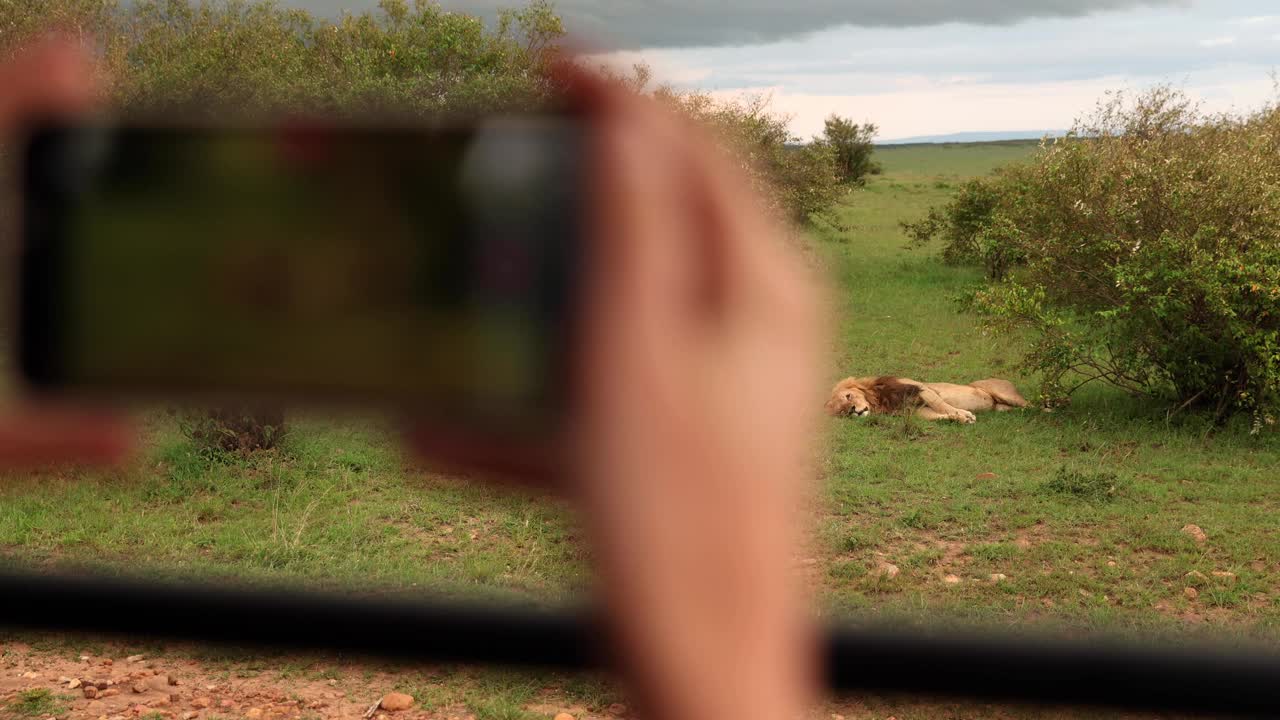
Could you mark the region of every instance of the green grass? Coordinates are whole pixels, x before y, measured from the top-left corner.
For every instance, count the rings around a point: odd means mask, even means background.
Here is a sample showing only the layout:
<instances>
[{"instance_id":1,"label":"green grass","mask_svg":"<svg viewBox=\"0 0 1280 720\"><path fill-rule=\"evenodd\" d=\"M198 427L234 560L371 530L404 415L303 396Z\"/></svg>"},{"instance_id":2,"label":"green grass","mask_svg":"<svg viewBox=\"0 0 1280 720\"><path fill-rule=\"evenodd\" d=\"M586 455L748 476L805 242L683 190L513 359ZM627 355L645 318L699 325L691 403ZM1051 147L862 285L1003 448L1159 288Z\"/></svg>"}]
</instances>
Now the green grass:
<instances>
[{"instance_id":1,"label":"green grass","mask_svg":"<svg viewBox=\"0 0 1280 720\"><path fill-rule=\"evenodd\" d=\"M280 450L248 459L213 460L198 453L159 413L150 421L146 441L153 450L133 468L111 474L51 473L8 479L0 491L0 543L12 558L50 564L70 564L153 574L296 581L319 587L412 591L428 588L449 594L556 599L583 586L585 580L570 518L560 507L485 485L432 475L405 464L392 433L373 421L294 419L290 435Z\"/></svg>"},{"instance_id":2,"label":"green grass","mask_svg":"<svg viewBox=\"0 0 1280 720\"><path fill-rule=\"evenodd\" d=\"M895 417L829 420L822 468L822 503L815 522L818 589L825 610L913 620L973 619L1015 627L1073 627L1112 633L1208 633L1222 637L1280 636L1280 438L1219 431L1194 416L1168 422L1163 410L1104 388L1085 388L1066 409L982 415L972 427ZM582 593L588 584L586 562L575 519L558 503L416 469L401 457L393 430L377 420L296 418L282 449L247 460L211 458L196 452L162 412L146 422L147 453L131 468L103 475L54 470L0 481L0 547L11 561L49 566L89 566L116 572L254 582L289 582L361 592L524 598L551 604ZM898 224L945 200L959 182L1034 151L1035 143L884 148L876 154L888 172L850 196L840 213L847 230L815 229L813 241L837 288L838 327L831 376L894 373L925 380L965 382L989 376L1007 377L1033 396L1035 380L1017 369L1021 337L983 334L974 319L959 312L952 298L981 280L974 270L943 266L926 250L907 250ZM521 718L549 684L589 708L608 704L612 690L601 680L455 672L404 676L425 709L463 706L480 719ZM308 676L310 666L275 657L249 658L229 654L228 674L279 669L282 676ZM1192 522L1209 535L1202 546L1179 531ZM893 579L874 571L884 561L901 568ZM898 718L947 714L934 706L927 713L895 712ZM1214 569L1235 573L1234 583L1212 576ZM1194 601L1182 592L1191 583L1201 591ZM1193 583L1185 575L1194 569L1207 577Z\"/></svg>"},{"instance_id":3,"label":"green grass","mask_svg":"<svg viewBox=\"0 0 1280 720\"><path fill-rule=\"evenodd\" d=\"M57 716L67 712L66 701L71 698L61 695L57 695L46 689L33 689L20 692L9 702L7 709L11 717L38 717Z\"/></svg>"},{"instance_id":4,"label":"green grass","mask_svg":"<svg viewBox=\"0 0 1280 720\"><path fill-rule=\"evenodd\" d=\"M929 180L928 185L936 186L949 180L984 175L1003 165L1026 158L1039 147L1040 140L1016 140L991 143L965 143L919 144L877 146L874 158L883 165L886 175L892 180Z\"/></svg>"}]
</instances>

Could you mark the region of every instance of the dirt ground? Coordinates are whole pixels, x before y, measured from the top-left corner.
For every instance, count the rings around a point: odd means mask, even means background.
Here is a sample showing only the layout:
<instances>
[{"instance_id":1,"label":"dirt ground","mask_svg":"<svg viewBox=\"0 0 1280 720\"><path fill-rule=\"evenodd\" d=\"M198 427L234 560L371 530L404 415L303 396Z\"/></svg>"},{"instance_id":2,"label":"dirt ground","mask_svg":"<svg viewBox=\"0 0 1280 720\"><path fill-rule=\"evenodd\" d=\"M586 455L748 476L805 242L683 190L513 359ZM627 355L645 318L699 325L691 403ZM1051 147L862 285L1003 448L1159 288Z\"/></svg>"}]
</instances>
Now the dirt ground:
<instances>
[{"instance_id":1,"label":"dirt ground","mask_svg":"<svg viewBox=\"0 0 1280 720\"><path fill-rule=\"evenodd\" d=\"M377 720L475 720L465 706L423 709L417 699L408 710L388 711L377 707L403 680L393 672L372 671L356 664L330 667L336 677L323 678L324 670L285 678L280 672L229 673L225 664L167 655L154 659L141 655L93 655L43 651L19 642L0 643L0 717L53 717L80 720L182 719L315 720L370 718ZM547 697L526 710L549 718L566 710L578 720L609 720L615 713L593 714L580 707L562 707ZM611 710L625 715L626 709L618 705ZM42 705L31 698L47 698Z\"/></svg>"},{"instance_id":2,"label":"dirt ground","mask_svg":"<svg viewBox=\"0 0 1280 720\"><path fill-rule=\"evenodd\" d=\"M0 719L31 718L66 720L292 720L496 720L545 718L550 720L566 712L575 720L636 720L621 702L591 709L568 699L560 689L548 685L521 707L474 712L463 702L441 703L439 698L416 698L407 710L389 711L379 706L389 693L405 689L406 673L354 661L332 662L276 657L256 663L263 669L247 672L243 664L191 658L187 652L164 652L160 656L128 655L118 648L100 648L96 654L31 646L27 642L0 641ZM1151 720L1151 716L1131 715L1101 711L1005 706L980 703L874 697L833 700L798 716L810 720L1071 720L1100 717L1130 720ZM441 683L457 682L444 674Z\"/></svg>"}]
</instances>

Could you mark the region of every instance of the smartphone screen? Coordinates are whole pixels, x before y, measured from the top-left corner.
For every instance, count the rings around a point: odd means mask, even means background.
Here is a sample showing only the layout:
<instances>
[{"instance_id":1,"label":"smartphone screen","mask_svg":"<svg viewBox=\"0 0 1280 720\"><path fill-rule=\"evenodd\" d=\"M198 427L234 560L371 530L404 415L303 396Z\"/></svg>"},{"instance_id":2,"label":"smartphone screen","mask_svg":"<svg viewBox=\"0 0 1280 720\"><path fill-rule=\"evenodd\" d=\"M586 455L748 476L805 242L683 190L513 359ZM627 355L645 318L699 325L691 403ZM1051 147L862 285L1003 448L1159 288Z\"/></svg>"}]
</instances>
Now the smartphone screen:
<instances>
[{"instance_id":1,"label":"smartphone screen","mask_svg":"<svg viewBox=\"0 0 1280 720\"><path fill-rule=\"evenodd\" d=\"M251 129L172 128L108 126L48 127L33 133L26 149L21 365L28 381L43 389L76 393L152 391L249 394L388 402L451 420L537 425L559 413L563 392L575 260L579 249L580 132L570 118L530 117L495 120L460 129L341 128L299 125Z\"/></svg>"}]
</instances>

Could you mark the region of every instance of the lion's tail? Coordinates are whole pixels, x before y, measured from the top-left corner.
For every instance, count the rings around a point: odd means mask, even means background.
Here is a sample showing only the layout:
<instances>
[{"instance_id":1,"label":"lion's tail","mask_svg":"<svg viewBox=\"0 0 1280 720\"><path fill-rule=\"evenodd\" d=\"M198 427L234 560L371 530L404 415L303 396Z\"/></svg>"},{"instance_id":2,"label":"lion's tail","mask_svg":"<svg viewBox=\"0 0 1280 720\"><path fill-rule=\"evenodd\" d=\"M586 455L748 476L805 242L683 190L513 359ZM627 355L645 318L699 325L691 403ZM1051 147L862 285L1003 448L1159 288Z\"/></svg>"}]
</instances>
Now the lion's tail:
<instances>
[{"instance_id":1,"label":"lion's tail","mask_svg":"<svg viewBox=\"0 0 1280 720\"><path fill-rule=\"evenodd\" d=\"M1024 398L1013 384L1006 380L994 378L972 382L970 386L983 390L992 396L997 403L1018 408L1024 408L1029 406L1029 402Z\"/></svg>"}]
</instances>

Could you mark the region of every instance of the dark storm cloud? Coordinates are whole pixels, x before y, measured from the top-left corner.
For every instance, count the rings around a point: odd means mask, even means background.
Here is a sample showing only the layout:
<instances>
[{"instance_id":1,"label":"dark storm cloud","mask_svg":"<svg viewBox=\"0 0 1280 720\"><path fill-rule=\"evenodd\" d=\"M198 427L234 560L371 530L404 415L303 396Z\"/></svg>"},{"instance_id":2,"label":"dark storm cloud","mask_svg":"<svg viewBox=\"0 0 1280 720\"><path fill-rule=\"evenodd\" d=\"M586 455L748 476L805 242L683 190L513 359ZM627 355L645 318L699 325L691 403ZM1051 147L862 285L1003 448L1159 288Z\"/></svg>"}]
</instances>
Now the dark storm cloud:
<instances>
[{"instance_id":1,"label":"dark storm cloud","mask_svg":"<svg viewBox=\"0 0 1280 720\"><path fill-rule=\"evenodd\" d=\"M744 0L560 0L554 4L574 34L612 49L741 45L759 44L846 25L883 28L923 27L955 22L982 25L1008 25L1031 19L1080 17L1095 13L1144 7L1188 7L1190 0ZM364 10L374 6L374 0L289 0L289 4L309 8L318 13L333 14L343 9ZM497 0L444 0L444 7L491 17L497 8L522 4Z\"/></svg>"}]
</instances>

